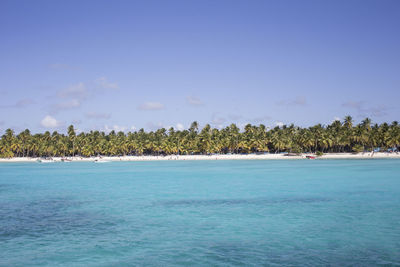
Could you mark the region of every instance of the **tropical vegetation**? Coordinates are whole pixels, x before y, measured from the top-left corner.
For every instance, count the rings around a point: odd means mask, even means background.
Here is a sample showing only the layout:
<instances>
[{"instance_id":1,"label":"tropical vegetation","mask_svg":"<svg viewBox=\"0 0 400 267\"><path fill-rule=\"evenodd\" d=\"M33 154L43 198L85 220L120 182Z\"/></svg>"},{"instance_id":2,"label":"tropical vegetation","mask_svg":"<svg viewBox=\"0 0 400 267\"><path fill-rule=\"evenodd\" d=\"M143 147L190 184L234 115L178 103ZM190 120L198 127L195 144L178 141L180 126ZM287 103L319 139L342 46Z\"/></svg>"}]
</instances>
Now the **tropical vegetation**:
<instances>
[{"instance_id":1,"label":"tropical vegetation","mask_svg":"<svg viewBox=\"0 0 400 267\"><path fill-rule=\"evenodd\" d=\"M315 153L340 152L355 152L370 151L378 147L382 150L392 149L397 150L400 145L400 127L397 121L391 123L373 124L368 117L355 125L351 116L346 116L343 121L337 120L328 125L319 124L306 128L299 127L292 124L268 129L264 124L257 125L247 124L242 131L235 123L222 129L212 128L208 123L200 130L197 122L193 122L189 129L184 130L168 129L162 128L155 131L145 132L142 128L138 131L125 133L112 131L108 133L98 131L82 132L78 134L73 125L69 126L66 135L56 131L33 134L27 129L16 135L12 129L7 129L0 140L0 157L54 157L79 156L86 157L102 155L107 156L138 155L202 154L218 153L222 154L233 153L275 153L290 152L294 153L309 152Z\"/></svg>"}]
</instances>

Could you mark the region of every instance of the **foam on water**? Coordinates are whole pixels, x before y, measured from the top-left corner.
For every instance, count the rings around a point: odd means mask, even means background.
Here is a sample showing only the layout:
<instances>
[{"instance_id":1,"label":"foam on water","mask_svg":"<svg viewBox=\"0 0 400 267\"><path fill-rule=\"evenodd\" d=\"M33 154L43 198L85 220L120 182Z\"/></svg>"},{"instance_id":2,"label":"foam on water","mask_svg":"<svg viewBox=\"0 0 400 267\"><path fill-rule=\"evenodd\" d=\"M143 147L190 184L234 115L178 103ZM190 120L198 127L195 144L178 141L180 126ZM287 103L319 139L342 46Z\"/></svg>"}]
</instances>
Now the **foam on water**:
<instances>
[{"instance_id":1,"label":"foam on water","mask_svg":"<svg viewBox=\"0 0 400 267\"><path fill-rule=\"evenodd\" d=\"M243 266L276 265L309 266L324 265L351 266L400 265L400 160L283 160L279 161L189 161L157 162L114 162L107 164L81 163L55 163L46 165L33 163L0 163L0 266L211 266Z\"/></svg>"}]
</instances>

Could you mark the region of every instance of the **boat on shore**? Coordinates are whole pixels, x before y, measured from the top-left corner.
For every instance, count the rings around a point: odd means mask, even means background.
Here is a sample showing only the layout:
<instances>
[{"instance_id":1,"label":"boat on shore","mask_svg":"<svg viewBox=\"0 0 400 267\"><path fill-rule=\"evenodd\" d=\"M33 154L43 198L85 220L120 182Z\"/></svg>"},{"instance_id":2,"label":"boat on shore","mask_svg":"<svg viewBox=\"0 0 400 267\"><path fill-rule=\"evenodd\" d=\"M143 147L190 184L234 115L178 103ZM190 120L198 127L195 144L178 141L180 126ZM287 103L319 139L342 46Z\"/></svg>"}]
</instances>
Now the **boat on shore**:
<instances>
[{"instance_id":1,"label":"boat on shore","mask_svg":"<svg viewBox=\"0 0 400 267\"><path fill-rule=\"evenodd\" d=\"M301 155L298 153L285 153L282 155L289 157L297 157Z\"/></svg>"},{"instance_id":2,"label":"boat on shore","mask_svg":"<svg viewBox=\"0 0 400 267\"><path fill-rule=\"evenodd\" d=\"M106 163L111 162L111 161L103 159L96 159L92 162L97 163Z\"/></svg>"},{"instance_id":3,"label":"boat on shore","mask_svg":"<svg viewBox=\"0 0 400 267\"><path fill-rule=\"evenodd\" d=\"M53 163L56 161L51 158L41 158L36 161L39 163Z\"/></svg>"}]
</instances>

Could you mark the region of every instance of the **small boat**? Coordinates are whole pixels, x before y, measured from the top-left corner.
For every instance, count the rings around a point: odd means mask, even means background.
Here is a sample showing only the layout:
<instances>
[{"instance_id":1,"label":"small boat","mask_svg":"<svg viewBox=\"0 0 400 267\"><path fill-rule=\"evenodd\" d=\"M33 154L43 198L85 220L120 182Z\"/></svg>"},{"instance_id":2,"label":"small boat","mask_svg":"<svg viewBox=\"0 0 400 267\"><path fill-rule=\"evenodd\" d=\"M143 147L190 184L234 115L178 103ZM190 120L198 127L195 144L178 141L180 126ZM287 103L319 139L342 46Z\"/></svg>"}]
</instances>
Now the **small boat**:
<instances>
[{"instance_id":1,"label":"small boat","mask_svg":"<svg viewBox=\"0 0 400 267\"><path fill-rule=\"evenodd\" d=\"M308 155L305 157L308 159L315 159L317 157Z\"/></svg>"},{"instance_id":2,"label":"small boat","mask_svg":"<svg viewBox=\"0 0 400 267\"><path fill-rule=\"evenodd\" d=\"M97 163L104 163L111 162L103 159L95 159L94 162Z\"/></svg>"},{"instance_id":3,"label":"small boat","mask_svg":"<svg viewBox=\"0 0 400 267\"><path fill-rule=\"evenodd\" d=\"M295 153L285 153L284 156L290 156L288 157L294 156L298 156L301 154Z\"/></svg>"},{"instance_id":4,"label":"small boat","mask_svg":"<svg viewBox=\"0 0 400 267\"><path fill-rule=\"evenodd\" d=\"M56 162L52 159L38 159L37 162L42 163L51 163Z\"/></svg>"}]
</instances>

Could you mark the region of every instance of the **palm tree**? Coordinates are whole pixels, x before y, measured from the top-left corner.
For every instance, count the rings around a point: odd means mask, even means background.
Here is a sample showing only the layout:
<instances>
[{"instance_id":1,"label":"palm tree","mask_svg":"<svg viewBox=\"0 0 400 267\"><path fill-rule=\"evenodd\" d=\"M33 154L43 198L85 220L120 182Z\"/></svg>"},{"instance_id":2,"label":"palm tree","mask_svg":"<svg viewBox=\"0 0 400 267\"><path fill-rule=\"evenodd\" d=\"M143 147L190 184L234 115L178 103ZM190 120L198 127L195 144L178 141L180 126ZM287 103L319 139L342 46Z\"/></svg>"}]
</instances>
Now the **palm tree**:
<instances>
[{"instance_id":1,"label":"palm tree","mask_svg":"<svg viewBox=\"0 0 400 267\"><path fill-rule=\"evenodd\" d=\"M349 116L345 116L343 126L349 129L353 127L353 121L352 117L348 115Z\"/></svg>"},{"instance_id":2,"label":"palm tree","mask_svg":"<svg viewBox=\"0 0 400 267\"><path fill-rule=\"evenodd\" d=\"M199 126L197 122L193 122L188 130L178 131L171 127L168 131L162 128L154 132L146 132L142 129L136 132L128 133L111 131L107 134L98 131L76 134L74 127L70 125L67 130L67 135L56 132L48 132L32 135L28 129L23 131L16 135L12 129L7 129L0 139L0 157L29 156L71 156L78 155L82 156L105 155L115 156L120 155L141 155L145 154L156 155L162 154L229 153L246 153L270 151L277 153L284 151L291 152L315 151L334 152L346 152L370 149L376 147L389 148L387 147L398 148L400 144L400 128L398 122L377 124L373 124L368 117L355 126L351 116L345 116L343 123L337 120L326 126L319 124L306 128L297 127L292 124L288 126L276 127L270 130L262 124L258 126L247 124L242 132L234 123L220 130L207 124L199 131Z\"/></svg>"},{"instance_id":3,"label":"palm tree","mask_svg":"<svg viewBox=\"0 0 400 267\"><path fill-rule=\"evenodd\" d=\"M72 149L71 151L73 157L75 154L75 144L76 134L74 128L73 124L72 126L71 124L68 128L68 132L69 140L72 145Z\"/></svg>"}]
</instances>

